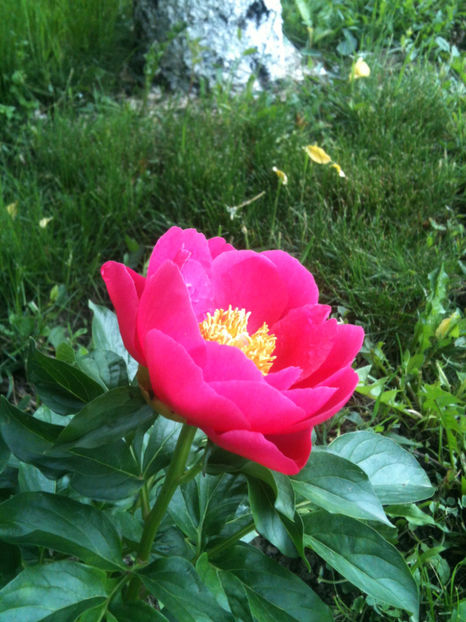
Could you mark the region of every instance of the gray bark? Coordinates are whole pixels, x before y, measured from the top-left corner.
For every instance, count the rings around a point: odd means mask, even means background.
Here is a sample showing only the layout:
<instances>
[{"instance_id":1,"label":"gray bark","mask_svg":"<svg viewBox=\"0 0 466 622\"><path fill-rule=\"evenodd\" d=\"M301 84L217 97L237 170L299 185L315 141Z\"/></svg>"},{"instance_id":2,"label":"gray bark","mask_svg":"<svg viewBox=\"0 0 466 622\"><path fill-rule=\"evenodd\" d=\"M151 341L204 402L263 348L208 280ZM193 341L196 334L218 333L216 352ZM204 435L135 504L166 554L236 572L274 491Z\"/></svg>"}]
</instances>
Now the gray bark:
<instances>
[{"instance_id":1,"label":"gray bark","mask_svg":"<svg viewBox=\"0 0 466 622\"><path fill-rule=\"evenodd\" d=\"M173 89L187 90L193 83L204 81L211 87L221 78L234 89L243 88L254 75L255 87L264 87L278 80L291 77L297 79L302 77L300 55L282 33L281 0L133 0L135 21L139 32L148 46L154 42L167 46L160 62L160 72ZM167 40L182 24L186 26L167 45Z\"/></svg>"}]
</instances>

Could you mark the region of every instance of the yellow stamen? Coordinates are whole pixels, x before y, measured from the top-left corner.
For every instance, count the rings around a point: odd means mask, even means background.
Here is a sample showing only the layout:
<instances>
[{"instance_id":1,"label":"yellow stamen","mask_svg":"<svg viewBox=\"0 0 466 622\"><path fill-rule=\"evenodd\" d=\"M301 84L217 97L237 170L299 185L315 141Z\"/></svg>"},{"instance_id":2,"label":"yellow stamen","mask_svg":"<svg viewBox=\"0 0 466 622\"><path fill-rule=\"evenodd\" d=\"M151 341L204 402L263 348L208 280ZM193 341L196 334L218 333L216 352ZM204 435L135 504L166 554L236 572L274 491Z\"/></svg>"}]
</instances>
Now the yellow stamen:
<instances>
[{"instance_id":1,"label":"yellow stamen","mask_svg":"<svg viewBox=\"0 0 466 622\"><path fill-rule=\"evenodd\" d=\"M214 341L221 344L237 347L251 360L264 375L268 373L276 357L272 355L275 348L276 336L269 333L268 325L264 323L254 334L250 335L247 330L247 324L251 313L243 309L233 309L230 304L227 310L217 308L213 314L207 313L206 319L200 323L200 331L203 338L208 341Z\"/></svg>"}]
</instances>

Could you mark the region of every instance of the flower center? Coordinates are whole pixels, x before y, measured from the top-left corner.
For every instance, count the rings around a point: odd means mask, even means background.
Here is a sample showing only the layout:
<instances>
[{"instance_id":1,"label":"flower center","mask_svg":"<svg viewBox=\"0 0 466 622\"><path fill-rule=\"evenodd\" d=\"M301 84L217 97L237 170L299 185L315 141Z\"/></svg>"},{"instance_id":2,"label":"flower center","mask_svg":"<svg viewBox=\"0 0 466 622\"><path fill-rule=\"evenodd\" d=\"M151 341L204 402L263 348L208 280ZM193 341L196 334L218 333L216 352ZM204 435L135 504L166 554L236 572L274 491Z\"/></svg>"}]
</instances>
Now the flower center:
<instances>
[{"instance_id":1,"label":"flower center","mask_svg":"<svg viewBox=\"0 0 466 622\"><path fill-rule=\"evenodd\" d=\"M247 324L251 313L243 309L232 309L231 304L227 310L217 308L213 314L207 313L206 319L200 323L200 331L203 338L208 341L214 341L221 344L237 347L251 360L264 375L268 373L276 357L272 355L275 348L276 336L269 333L268 325L264 323L254 334L250 335L247 330Z\"/></svg>"}]
</instances>

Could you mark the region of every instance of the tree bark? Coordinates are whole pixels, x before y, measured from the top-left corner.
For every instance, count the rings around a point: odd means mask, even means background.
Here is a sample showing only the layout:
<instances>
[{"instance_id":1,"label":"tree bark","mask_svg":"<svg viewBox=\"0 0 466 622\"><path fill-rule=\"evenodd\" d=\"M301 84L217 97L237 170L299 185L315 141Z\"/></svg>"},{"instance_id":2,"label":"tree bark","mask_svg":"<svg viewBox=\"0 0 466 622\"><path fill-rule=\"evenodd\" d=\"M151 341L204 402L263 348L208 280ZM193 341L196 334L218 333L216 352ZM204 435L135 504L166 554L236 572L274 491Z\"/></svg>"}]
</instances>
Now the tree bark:
<instances>
[{"instance_id":1,"label":"tree bark","mask_svg":"<svg viewBox=\"0 0 466 622\"><path fill-rule=\"evenodd\" d=\"M204 83L210 87L221 81L235 90L243 88L250 80L254 81L255 88L263 88L278 80L291 77L302 78L300 54L283 35L280 0L133 0L135 21L139 33L148 47L154 43L164 52L160 61L159 72L173 89L189 90L193 84Z\"/></svg>"}]
</instances>

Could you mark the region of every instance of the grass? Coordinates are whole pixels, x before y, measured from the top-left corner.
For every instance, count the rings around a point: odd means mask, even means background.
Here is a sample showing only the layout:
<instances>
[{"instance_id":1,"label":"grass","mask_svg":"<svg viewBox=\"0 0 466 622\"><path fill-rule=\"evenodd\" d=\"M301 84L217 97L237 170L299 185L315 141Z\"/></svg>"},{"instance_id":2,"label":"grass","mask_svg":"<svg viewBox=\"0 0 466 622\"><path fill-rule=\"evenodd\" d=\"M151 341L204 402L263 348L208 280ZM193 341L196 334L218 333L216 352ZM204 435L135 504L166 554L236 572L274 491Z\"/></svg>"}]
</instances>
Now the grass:
<instances>
[{"instance_id":1,"label":"grass","mask_svg":"<svg viewBox=\"0 0 466 622\"><path fill-rule=\"evenodd\" d=\"M3 323L12 309L18 315L31 299L44 305L51 288L56 284L77 299L76 309L84 309L86 297L102 296L98 268L110 256L122 257L126 250L125 234L146 248L172 223L197 227L212 235L220 232L238 244L259 248L278 245L302 257L316 275L325 301L351 309L352 317L364 323L373 339L394 340L395 334L405 339L411 332L432 264L439 257L455 275L462 244L451 245L452 235L438 235L438 229L454 219L459 202L460 169L456 160L460 149L447 98L434 71L418 65L405 71L401 79L396 68L377 68L370 82L350 85L344 80L317 89L313 83L303 85L290 104L271 94L202 100L179 109L175 100L156 110L154 116L141 115L124 102L97 101L83 110L56 109L53 116L27 122L3 156L2 200L4 207L16 202L17 217L13 220L5 209L0 210L2 230L1 260L9 279L2 285ZM340 179L335 170L307 162L302 146L317 141L340 163L348 178ZM277 201L278 230L271 235L272 206L277 192L277 180L271 169L274 164L288 173L289 181ZM237 206L263 192L263 197L240 209L232 220L226 207ZM40 219L54 217L44 230L39 225ZM436 244L428 245L429 234Z\"/></svg>"},{"instance_id":2,"label":"grass","mask_svg":"<svg viewBox=\"0 0 466 622\"><path fill-rule=\"evenodd\" d=\"M434 519L434 527L397 516L400 540L422 588L425 620L451 619L462 597L461 574L464 570L458 554L464 542L464 430L459 423L464 394L464 326L454 322L442 340L434 336L440 322L464 306L464 231L461 219L464 185L462 96L460 52L460 8L453 2L430 2L312 3L313 47L295 3L284 2L287 30L309 56L309 62L324 61L330 73L326 79L313 78L258 95L248 91L232 97L223 86L192 101L169 93L154 105L137 87L145 82L135 69L136 48L129 15L130 3L114 0L75 3L29 0L5 1L0 10L0 268L4 278L0 281L0 368L5 392L11 392L21 377L28 337L45 341L56 324L64 326L70 340L82 339L87 320L87 298L106 303L98 268L107 259L123 260L140 271L156 238L172 224L197 227L208 235L222 234L237 246L258 249L278 246L296 255L315 274L323 301L331 304L344 318L364 325L368 339L363 357L367 365L366 390L339 424L367 426L404 437L430 466L430 473L440 492L421 508ZM365 601L346 594L343 587L333 594L336 620L389 619L393 612L376 613ZM307 161L302 146L318 143L342 166L347 178L340 178L335 169ZM372 70L371 78L350 83L347 79L354 57L362 51ZM445 276L437 299L428 275L441 267ZM289 185L280 187L271 166L286 171ZM420 323L431 328L425 345L420 342Z\"/></svg>"},{"instance_id":3,"label":"grass","mask_svg":"<svg viewBox=\"0 0 466 622\"><path fill-rule=\"evenodd\" d=\"M122 69L123 62L129 55L134 42L129 29L130 2L126 0L84 0L74 3L51 0L5 0L2 4L2 19L0 23L0 56L2 60L0 78L0 100L4 107L35 107L37 99L43 102L51 103L71 98L79 100L87 92L99 87L110 88L116 81L116 72Z\"/></svg>"},{"instance_id":4,"label":"grass","mask_svg":"<svg viewBox=\"0 0 466 622\"><path fill-rule=\"evenodd\" d=\"M356 52L389 50L393 54L401 53L411 60L419 56L433 60L453 64L455 71L464 70L464 62L461 58L460 50L464 47L464 31L461 27L461 21L465 16L464 8L453 0L444 0L439 3L432 0L415 1L411 0L390 2L386 0L369 0L368 2L343 0L330 3L320 0L313 2L290 0L283 0L282 4L285 18L285 31L290 39L312 57L324 53L335 52L341 56L350 56Z\"/></svg>"}]
</instances>

